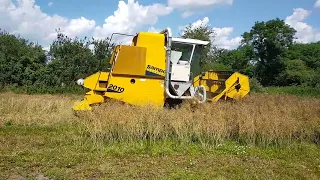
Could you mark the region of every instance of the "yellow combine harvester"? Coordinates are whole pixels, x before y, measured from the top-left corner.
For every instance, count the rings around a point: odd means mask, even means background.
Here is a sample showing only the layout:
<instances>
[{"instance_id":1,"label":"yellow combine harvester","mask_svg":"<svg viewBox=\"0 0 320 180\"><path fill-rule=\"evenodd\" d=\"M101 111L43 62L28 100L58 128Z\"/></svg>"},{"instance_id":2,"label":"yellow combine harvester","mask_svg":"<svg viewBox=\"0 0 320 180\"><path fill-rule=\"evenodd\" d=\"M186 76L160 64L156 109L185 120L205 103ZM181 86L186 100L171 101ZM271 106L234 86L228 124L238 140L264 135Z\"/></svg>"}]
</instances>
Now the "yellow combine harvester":
<instances>
[{"instance_id":1,"label":"yellow combine harvester","mask_svg":"<svg viewBox=\"0 0 320 180\"><path fill-rule=\"evenodd\" d=\"M209 42L192 39L173 38L171 34L171 30L168 28L159 33L143 32L138 33L132 40L132 45L119 45L114 50L110 62L112 66L110 72L98 72L84 79L80 79L77 83L90 90L85 96L84 99L73 107L74 110L92 110L92 105L104 103L109 98L118 100L129 104L141 106L148 104L152 104L160 107L179 104L186 100L195 100L201 103L208 101L217 101L221 99L237 99L242 98L249 93L249 80L247 76L237 73L218 71L213 71L203 72L199 71L200 53Z\"/></svg>"}]
</instances>

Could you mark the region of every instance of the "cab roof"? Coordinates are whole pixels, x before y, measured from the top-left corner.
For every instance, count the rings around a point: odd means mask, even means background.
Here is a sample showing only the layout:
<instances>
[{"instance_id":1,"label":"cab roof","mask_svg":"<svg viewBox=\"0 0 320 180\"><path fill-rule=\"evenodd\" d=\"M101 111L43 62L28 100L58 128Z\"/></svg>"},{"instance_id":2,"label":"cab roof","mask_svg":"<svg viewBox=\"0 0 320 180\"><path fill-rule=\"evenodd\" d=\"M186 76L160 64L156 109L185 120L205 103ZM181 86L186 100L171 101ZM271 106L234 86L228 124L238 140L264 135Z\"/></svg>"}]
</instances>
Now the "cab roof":
<instances>
[{"instance_id":1,"label":"cab roof","mask_svg":"<svg viewBox=\"0 0 320 180\"><path fill-rule=\"evenodd\" d=\"M208 41L204 41L195 39L191 39L187 38L188 39L180 38L172 38L173 43L174 42L178 42L191 44L204 45L208 45L209 43Z\"/></svg>"}]
</instances>

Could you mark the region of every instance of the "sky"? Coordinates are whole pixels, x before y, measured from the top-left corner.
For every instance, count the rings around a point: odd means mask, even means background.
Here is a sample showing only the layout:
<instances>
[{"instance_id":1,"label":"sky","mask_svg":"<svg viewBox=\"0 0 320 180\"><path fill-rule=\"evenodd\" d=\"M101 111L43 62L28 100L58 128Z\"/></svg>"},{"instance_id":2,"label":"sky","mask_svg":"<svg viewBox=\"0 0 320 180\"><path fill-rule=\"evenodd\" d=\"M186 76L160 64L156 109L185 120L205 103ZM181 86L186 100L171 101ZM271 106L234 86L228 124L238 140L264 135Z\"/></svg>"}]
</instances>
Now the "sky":
<instances>
[{"instance_id":1,"label":"sky","mask_svg":"<svg viewBox=\"0 0 320 180\"><path fill-rule=\"evenodd\" d=\"M113 33L125 33L134 35L140 31L147 31L158 32L168 27L172 30L174 36L179 36L182 28L191 23L194 28L202 23L211 25L216 33L213 43L219 47L228 49L232 49L236 48L241 40L241 36L245 31L249 31L256 21L267 21L271 19L278 18L285 20L285 22L297 30L297 41L304 43L312 42L320 40L320 0L267 0L263 1L245 0L0 0L0 28L8 32L17 34L32 41L36 41L44 47L48 48L50 44L56 37L56 29L60 28L64 33L70 37L85 37L104 38L109 36Z\"/></svg>"}]
</instances>

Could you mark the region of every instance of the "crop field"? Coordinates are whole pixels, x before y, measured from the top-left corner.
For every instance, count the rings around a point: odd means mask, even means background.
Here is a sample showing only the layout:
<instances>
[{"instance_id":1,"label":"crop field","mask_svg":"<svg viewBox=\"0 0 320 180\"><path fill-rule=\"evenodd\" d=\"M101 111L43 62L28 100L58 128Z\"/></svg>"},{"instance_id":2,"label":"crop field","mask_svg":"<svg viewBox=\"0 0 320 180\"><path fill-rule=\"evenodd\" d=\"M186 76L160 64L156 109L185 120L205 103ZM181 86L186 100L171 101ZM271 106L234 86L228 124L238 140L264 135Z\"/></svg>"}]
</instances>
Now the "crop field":
<instances>
[{"instance_id":1,"label":"crop field","mask_svg":"<svg viewBox=\"0 0 320 180\"><path fill-rule=\"evenodd\" d=\"M299 97L291 95L278 95L252 94L237 102L228 102L210 103L196 106L186 103L179 109L155 109L151 107L140 108L111 101L94 108L93 112L82 112L74 113L71 109L74 103L83 96L69 95L28 95L9 93L0 93L0 179L21 179L25 178L46 179L185 179L320 179L320 98L312 97Z\"/></svg>"}]
</instances>

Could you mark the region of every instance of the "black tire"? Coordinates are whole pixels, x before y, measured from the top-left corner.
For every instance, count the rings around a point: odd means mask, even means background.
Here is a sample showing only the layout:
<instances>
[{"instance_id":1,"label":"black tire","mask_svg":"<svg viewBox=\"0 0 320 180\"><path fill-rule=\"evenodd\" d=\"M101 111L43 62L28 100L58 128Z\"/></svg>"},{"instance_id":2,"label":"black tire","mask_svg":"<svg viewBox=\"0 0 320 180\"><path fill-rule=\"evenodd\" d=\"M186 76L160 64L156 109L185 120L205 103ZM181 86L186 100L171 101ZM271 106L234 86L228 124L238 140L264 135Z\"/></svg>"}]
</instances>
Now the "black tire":
<instances>
[{"instance_id":1,"label":"black tire","mask_svg":"<svg viewBox=\"0 0 320 180\"><path fill-rule=\"evenodd\" d=\"M182 102L184 102L180 99L175 99L167 98L165 102L164 107L170 109L177 109L182 107Z\"/></svg>"}]
</instances>

